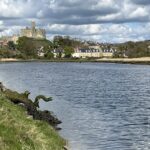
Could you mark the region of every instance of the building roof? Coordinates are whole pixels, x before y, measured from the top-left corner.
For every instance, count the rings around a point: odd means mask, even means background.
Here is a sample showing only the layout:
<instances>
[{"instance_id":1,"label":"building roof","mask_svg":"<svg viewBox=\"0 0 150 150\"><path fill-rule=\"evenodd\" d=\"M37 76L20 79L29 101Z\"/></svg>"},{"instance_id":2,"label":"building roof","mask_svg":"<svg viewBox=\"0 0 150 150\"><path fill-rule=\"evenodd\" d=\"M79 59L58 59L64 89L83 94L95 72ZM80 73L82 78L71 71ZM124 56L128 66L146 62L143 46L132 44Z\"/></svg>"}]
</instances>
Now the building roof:
<instances>
[{"instance_id":1,"label":"building roof","mask_svg":"<svg viewBox=\"0 0 150 150\"><path fill-rule=\"evenodd\" d=\"M64 53L64 50L62 49L55 49L51 51L54 53Z\"/></svg>"},{"instance_id":2,"label":"building roof","mask_svg":"<svg viewBox=\"0 0 150 150\"><path fill-rule=\"evenodd\" d=\"M103 52L99 49L78 49L77 52L84 53L90 53L99 52Z\"/></svg>"}]
</instances>

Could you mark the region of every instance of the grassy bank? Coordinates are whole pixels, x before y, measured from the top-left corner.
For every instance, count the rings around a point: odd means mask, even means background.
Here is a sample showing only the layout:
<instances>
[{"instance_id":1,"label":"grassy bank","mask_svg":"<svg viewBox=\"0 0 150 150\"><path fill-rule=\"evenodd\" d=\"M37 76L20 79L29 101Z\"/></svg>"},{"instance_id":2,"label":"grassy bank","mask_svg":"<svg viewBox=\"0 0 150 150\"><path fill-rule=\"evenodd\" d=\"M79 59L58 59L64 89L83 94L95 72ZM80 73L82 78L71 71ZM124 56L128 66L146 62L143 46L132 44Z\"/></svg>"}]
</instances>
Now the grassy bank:
<instances>
[{"instance_id":1,"label":"grassy bank","mask_svg":"<svg viewBox=\"0 0 150 150\"><path fill-rule=\"evenodd\" d=\"M68 58L54 59L18 59L6 58L2 58L4 59L0 59L0 62L91 62L98 61L95 59L76 59Z\"/></svg>"},{"instance_id":2,"label":"grassy bank","mask_svg":"<svg viewBox=\"0 0 150 150\"><path fill-rule=\"evenodd\" d=\"M150 57L141 57L139 58L102 58L98 59L94 58L74 59L70 58L70 59L65 58L59 59L29 59L25 60L21 59L0 59L0 62L68 62L83 63L89 62L104 63L118 63L133 64L145 64L150 65Z\"/></svg>"},{"instance_id":3,"label":"grassy bank","mask_svg":"<svg viewBox=\"0 0 150 150\"><path fill-rule=\"evenodd\" d=\"M2 95L0 95L0 149L5 150L63 150L63 146L65 145L65 140L61 138L58 134L51 126L44 122L40 121L36 121L31 118L33 117L28 116L25 110L21 106L15 105L8 100Z\"/></svg>"}]
</instances>

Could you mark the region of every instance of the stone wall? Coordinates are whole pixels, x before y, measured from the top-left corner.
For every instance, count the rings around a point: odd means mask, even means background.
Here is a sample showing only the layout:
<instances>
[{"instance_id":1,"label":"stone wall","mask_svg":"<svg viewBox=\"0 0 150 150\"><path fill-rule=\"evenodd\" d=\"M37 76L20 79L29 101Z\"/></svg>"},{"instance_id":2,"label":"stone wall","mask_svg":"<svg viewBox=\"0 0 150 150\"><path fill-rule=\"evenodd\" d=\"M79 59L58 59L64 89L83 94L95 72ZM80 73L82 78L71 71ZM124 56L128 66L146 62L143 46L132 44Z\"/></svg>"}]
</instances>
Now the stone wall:
<instances>
[{"instance_id":1,"label":"stone wall","mask_svg":"<svg viewBox=\"0 0 150 150\"><path fill-rule=\"evenodd\" d=\"M21 35L21 37L24 36L32 38L36 38L45 39L46 37L46 31L43 29L36 29L35 24L33 21L32 24L31 28L27 27L25 28L27 29L21 29L20 37Z\"/></svg>"},{"instance_id":2,"label":"stone wall","mask_svg":"<svg viewBox=\"0 0 150 150\"><path fill-rule=\"evenodd\" d=\"M2 36L0 39L1 42L8 43L9 41L13 41L16 45L17 43L17 41L19 37L18 35L15 35L11 36Z\"/></svg>"}]
</instances>

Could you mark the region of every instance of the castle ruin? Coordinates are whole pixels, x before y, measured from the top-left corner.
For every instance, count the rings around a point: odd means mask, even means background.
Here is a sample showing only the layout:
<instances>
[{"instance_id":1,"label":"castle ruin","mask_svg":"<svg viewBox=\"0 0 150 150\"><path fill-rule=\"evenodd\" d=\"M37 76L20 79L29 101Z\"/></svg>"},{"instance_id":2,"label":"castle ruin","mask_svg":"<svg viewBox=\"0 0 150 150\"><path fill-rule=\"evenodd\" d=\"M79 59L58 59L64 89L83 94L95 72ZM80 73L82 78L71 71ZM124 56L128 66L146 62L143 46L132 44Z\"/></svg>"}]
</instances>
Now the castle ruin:
<instances>
[{"instance_id":1,"label":"castle ruin","mask_svg":"<svg viewBox=\"0 0 150 150\"><path fill-rule=\"evenodd\" d=\"M37 29L36 26L35 22L32 22L31 28L27 27L25 29L21 29L20 37L21 35L21 37L24 36L31 38L41 39L45 39L46 37L46 33L45 29Z\"/></svg>"}]
</instances>

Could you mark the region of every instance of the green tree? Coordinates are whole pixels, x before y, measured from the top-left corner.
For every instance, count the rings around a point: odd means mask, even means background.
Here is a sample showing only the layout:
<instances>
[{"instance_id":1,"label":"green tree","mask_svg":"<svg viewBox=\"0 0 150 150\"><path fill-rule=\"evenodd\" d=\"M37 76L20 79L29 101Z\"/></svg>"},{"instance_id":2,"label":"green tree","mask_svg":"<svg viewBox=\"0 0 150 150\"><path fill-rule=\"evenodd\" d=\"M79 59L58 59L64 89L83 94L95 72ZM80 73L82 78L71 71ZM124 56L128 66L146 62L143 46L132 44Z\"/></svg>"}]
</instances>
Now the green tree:
<instances>
[{"instance_id":1,"label":"green tree","mask_svg":"<svg viewBox=\"0 0 150 150\"><path fill-rule=\"evenodd\" d=\"M66 46L64 48L64 53L66 58L70 58L71 57L73 52L74 52L74 49L72 47Z\"/></svg>"},{"instance_id":2,"label":"green tree","mask_svg":"<svg viewBox=\"0 0 150 150\"><path fill-rule=\"evenodd\" d=\"M15 57L15 52L11 50L0 50L0 58L11 58Z\"/></svg>"},{"instance_id":3,"label":"green tree","mask_svg":"<svg viewBox=\"0 0 150 150\"><path fill-rule=\"evenodd\" d=\"M16 48L16 46L13 41L9 41L8 44L8 48L11 50L15 50Z\"/></svg>"},{"instance_id":4,"label":"green tree","mask_svg":"<svg viewBox=\"0 0 150 150\"><path fill-rule=\"evenodd\" d=\"M52 52L48 52L45 54L45 58L50 59L54 58L54 54Z\"/></svg>"},{"instance_id":5,"label":"green tree","mask_svg":"<svg viewBox=\"0 0 150 150\"><path fill-rule=\"evenodd\" d=\"M34 43L33 44L33 39L31 38L24 37L20 37L18 40L17 48L19 51L27 56L28 56L32 57L30 56L34 57L37 56L36 47Z\"/></svg>"},{"instance_id":6,"label":"green tree","mask_svg":"<svg viewBox=\"0 0 150 150\"><path fill-rule=\"evenodd\" d=\"M53 44L58 48L64 49L66 46L73 47L84 47L84 44L80 41L78 39L74 39L68 36L55 36L53 40Z\"/></svg>"}]
</instances>

